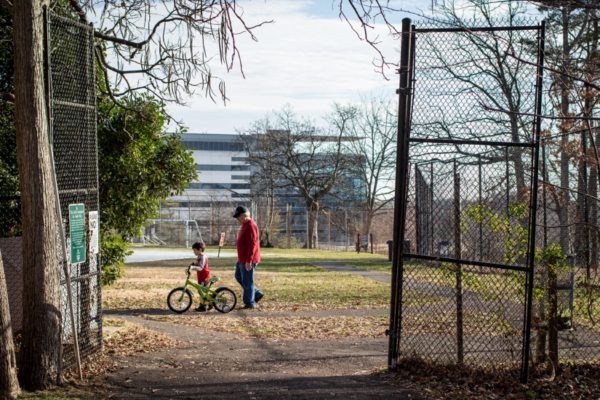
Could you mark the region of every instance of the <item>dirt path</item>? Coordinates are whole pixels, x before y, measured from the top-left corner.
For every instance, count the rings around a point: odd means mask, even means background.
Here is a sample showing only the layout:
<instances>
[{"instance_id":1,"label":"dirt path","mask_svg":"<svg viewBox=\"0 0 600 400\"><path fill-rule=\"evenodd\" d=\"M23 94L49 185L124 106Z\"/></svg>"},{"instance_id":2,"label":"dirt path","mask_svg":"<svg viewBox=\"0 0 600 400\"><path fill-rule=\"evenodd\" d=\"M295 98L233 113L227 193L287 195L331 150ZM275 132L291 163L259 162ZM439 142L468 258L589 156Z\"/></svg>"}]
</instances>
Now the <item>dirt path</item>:
<instances>
[{"instance_id":1,"label":"dirt path","mask_svg":"<svg viewBox=\"0 0 600 400\"><path fill-rule=\"evenodd\" d=\"M359 400L376 399L425 399L412 390L389 384L386 370L388 347L387 337L365 339L361 338L316 340L291 340L240 338L233 334L211 331L209 327L201 329L143 318L143 314L157 314L149 310L133 310L125 312L107 311L104 315L117 317L167 335L184 343L180 348L137 355L121 359L122 368L109 374L107 378L114 399L258 399L355 399ZM349 309L345 310L329 310L306 312L313 316L360 316L387 315L388 309ZM338 264L320 265L326 269L356 273L380 281L390 280L385 275L352 269ZM272 318L289 318L289 312L271 311L257 311L257 316ZM247 312L237 310L222 317L229 318L245 318ZM302 312L295 312L293 316L301 316Z\"/></svg>"}]
</instances>

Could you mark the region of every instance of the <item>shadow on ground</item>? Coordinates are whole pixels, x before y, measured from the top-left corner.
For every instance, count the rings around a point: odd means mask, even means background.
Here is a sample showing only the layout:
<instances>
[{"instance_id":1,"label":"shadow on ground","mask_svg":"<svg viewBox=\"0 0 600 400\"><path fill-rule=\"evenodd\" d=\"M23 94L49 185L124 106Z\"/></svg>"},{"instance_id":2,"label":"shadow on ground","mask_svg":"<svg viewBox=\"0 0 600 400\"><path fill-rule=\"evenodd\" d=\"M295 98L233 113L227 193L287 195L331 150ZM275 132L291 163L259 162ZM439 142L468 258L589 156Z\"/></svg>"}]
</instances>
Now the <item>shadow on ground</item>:
<instances>
[{"instance_id":1,"label":"shadow on ground","mask_svg":"<svg viewBox=\"0 0 600 400\"><path fill-rule=\"evenodd\" d=\"M111 317L112 316L116 317L121 316L130 316L153 315L177 315L167 309L145 308L137 308L133 309L107 309L103 310L103 315L107 317Z\"/></svg>"},{"instance_id":2,"label":"shadow on ground","mask_svg":"<svg viewBox=\"0 0 600 400\"><path fill-rule=\"evenodd\" d=\"M147 376L131 377L129 382L123 383L111 382L115 388L120 390L110 398L119 399L143 398L164 399L185 398L222 400L243 399L298 399L307 400L330 399L334 398L363 400L376 399L426 399L417 395L412 391L395 387L387 383L385 376L379 375L356 376L298 377L270 379L266 376L253 376L250 372L245 379L229 380L209 378L199 373L190 383L175 379L169 381L161 380L148 380Z\"/></svg>"}]
</instances>

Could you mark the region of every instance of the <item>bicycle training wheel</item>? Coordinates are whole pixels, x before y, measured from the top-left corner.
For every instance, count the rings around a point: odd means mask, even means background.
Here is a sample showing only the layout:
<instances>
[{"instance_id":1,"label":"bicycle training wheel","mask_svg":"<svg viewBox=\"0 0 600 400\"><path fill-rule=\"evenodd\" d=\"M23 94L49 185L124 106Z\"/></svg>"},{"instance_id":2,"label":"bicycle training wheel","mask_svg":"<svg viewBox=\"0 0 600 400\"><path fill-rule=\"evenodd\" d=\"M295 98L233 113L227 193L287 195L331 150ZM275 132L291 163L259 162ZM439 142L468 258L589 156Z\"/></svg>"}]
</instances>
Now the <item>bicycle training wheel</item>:
<instances>
[{"instance_id":1,"label":"bicycle training wheel","mask_svg":"<svg viewBox=\"0 0 600 400\"><path fill-rule=\"evenodd\" d=\"M232 311L235 307L237 303L237 298L235 293L231 289L224 287L220 287L215 290L215 298L213 302L213 306L218 312L225 313Z\"/></svg>"},{"instance_id":2,"label":"bicycle training wheel","mask_svg":"<svg viewBox=\"0 0 600 400\"><path fill-rule=\"evenodd\" d=\"M183 313L191 307L192 303L192 295L189 290L187 290L182 287L179 287L174 289L168 294L167 299L167 304L170 310L176 313Z\"/></svg>"}]
</instances>

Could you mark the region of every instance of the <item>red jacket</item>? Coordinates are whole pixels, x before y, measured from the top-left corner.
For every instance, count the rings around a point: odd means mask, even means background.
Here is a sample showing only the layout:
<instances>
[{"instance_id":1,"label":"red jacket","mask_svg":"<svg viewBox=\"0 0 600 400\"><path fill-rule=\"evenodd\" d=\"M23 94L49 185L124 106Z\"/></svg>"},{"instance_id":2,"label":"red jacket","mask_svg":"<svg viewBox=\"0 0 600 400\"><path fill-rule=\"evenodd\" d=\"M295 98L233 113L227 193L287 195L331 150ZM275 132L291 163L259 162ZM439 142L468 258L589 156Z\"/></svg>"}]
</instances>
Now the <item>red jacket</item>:
<instances>
[{"instance_id":1,"label":"red jacket","mask_svg":"<svg viewBox=\"0 0 600 400\"><path fill-rule=\"evenodd\" d=\"M207 282L211 275L207 257L204 255L200 255L193 264L197 266L195 269L197 274L197 279L198 283L203 283Z\"/></svg>"},{"instance_id":2,"label":"red jacket","mask_svg":"<svg viewBox=\"0 0 600 400\"><path fill-rule=\"evenodd\" d=\"M250 219L244 223L243 223L239 231L236 244L238 256L238 262L244 263L249 262L255 264L260 262L259 237L258 228L254 220Z\"/></svg>"}]
</instances>

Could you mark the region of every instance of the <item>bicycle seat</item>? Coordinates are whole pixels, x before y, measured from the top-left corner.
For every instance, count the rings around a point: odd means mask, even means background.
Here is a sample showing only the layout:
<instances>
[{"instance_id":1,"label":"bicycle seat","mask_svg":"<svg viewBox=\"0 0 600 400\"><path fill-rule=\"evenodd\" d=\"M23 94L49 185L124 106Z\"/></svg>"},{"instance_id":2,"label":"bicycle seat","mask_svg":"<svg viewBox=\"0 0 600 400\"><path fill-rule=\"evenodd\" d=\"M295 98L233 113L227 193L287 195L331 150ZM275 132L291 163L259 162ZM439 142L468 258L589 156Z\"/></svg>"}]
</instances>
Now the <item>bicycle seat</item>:
<instances>
[{"instance_id":1,"label":"bicycle seat","mask_svg":"<svg viewBox=\"0 0 600 400\"><path fill-rule=\"evenodd\" d=\"M209 280L210 283L214 283L220 281L221 279L221 278L216 276L212 276Z\"/></svg>"}]
</instances>

